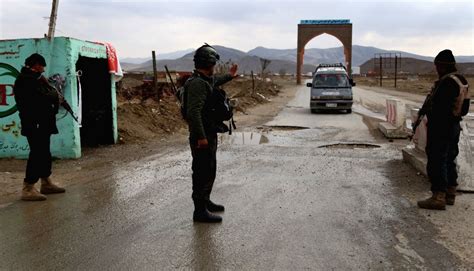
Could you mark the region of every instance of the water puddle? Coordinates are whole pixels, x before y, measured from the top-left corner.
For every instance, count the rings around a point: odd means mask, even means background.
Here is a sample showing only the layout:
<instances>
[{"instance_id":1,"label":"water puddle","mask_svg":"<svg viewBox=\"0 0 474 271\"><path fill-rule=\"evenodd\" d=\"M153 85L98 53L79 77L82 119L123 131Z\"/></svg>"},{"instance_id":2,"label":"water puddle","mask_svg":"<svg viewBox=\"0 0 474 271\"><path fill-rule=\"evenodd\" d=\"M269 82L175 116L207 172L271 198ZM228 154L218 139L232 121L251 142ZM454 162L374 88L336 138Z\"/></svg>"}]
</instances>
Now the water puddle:
<instances>
[{"instance_id":1,"label":"water puddle","mask_svg":"<svg viewBox=\"0 0 474 271\"><path fill-rule=\"evenodd\" d=\"M263 126L266 128L270 128L271 130L280 131L290 131L301 130L310 129L309 127L299 126L280 125L279 125L275 125L271 126Z\"/></svg>"},{"instance_id":2,"label":"water puddle","mask_svg":"<svg viewBox=\"0 0 474 271\"><path fill-rule=\"evenodd\" d=\"M260 133L250 132L238 132L231 135L226 134L221 136L221 142L227 143L233 145L257 145L264 144L269 142L268 137Z\"/></svg>"},{"instance_id":3,"label":"water puddle","mask_svg":"<svg viewBox=\"0 0 474 271\"><path fill-rule=\"evenodd\" d=\"M361 143L338 143L336 144L332 144L320 146L317 148L321 148L340 149L363 149L380 148L381 146L373 144Z\"/></svg>"}]
</instances>

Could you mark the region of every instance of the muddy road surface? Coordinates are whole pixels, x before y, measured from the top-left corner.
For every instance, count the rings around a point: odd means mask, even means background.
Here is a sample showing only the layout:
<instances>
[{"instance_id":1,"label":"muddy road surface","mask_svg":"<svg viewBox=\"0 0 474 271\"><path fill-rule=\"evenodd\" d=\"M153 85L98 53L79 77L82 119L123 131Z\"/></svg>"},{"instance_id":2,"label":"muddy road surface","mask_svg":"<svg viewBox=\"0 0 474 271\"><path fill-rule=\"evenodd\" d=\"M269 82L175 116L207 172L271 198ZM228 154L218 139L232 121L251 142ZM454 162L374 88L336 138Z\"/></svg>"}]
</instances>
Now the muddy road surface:
<instances>
[{"instance_id":1,"label":"muddy road surface","mask_svg":"<svg viewBox=\"0 0 474 271\"><path fill-rule=\"evenodd\" d=\"M311 114L309 108L309 93L307 87L299 87L294 99L272 120L263 125L248 127L229 136L222 136L218 156L218 175L212 196L213 201L226 205L223 224L213 225L192 223L190 153L185 141L175 146L169 146L148 156L118 167L110 164L106 175L91 176L88 182L69 186L66 194L49 197L47 201L38 203L16 202L0 209L0 270L36 269L41 270L150 270L185 269L208 270L220 269L243 270L293 270L310 269L317 270L420 269L443 270L462 268L472 268L467 261L437 240L439 228L419 212L414 201L405 195L409 191L422 194L429 189L426 180L402 161L399 145L380 138L372 130L367 118L359 114L331 113Z\"/></svg>"}]
</instances>

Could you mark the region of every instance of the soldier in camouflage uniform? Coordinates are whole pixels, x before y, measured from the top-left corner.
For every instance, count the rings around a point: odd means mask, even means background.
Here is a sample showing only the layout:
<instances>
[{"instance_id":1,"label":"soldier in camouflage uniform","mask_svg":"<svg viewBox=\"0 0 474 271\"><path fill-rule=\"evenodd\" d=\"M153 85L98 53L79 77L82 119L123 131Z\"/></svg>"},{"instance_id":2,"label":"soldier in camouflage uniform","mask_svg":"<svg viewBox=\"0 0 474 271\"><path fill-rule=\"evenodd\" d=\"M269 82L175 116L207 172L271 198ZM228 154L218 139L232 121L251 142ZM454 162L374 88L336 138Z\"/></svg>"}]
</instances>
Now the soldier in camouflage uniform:
<instances>
[{"instance_id":1,"label":"soldier in camouflage uniform","mask_svg":"<svg viewBox=\"0 0 474 271\"><path fill-rule=\"evenodd\" d=\"M232 80L237 75L237 65L232 66L229 74L221 76L214 76L214 68L220 57L214 48L207 44L197 49L194 56L195 70L191 77L185 84L185 105L186 117L189 127L189 140L193 159L192 168L193 191L192 196L195 208L193 216L193 221L209 223L221 222L223 218L211 213L224 211L224 206L214 203L210 200L210 196L216 176L216 160L218 123L213 113L213 106L210 98L214 90L214 88L227 82Z\"/></svg>"}]
</instances>

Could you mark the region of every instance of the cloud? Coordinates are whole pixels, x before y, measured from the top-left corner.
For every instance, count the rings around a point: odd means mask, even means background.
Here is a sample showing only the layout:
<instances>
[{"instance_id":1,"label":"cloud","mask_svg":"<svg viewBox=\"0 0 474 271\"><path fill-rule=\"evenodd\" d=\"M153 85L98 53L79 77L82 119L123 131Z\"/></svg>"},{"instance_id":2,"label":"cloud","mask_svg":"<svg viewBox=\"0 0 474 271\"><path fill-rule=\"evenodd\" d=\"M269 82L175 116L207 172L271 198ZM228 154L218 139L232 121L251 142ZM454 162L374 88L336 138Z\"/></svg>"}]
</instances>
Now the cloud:
<instances>
[{"instance_id":1,"label":"cloud","mask_svg":"<svg viewBox=\"0 0 474 271\"><path fill-rule=\"evenodd\" d=\"M353 22L353 43L357 44L380 47L386 49L398 49L426 55L435 55L440 48L452 48L455 53L461 55L473 55L474 41L473 9L474 5L473 1L377 1L373 0L357 1L268 1L264 0L242 1L198 1L140 0L136 1L100 0L60 0L56 35L67 36L88 40L109 41L115 44L122 56L133 57L149 56L151 50L166 52L189 48L195 48L206 42L246 50L259 46L274 48L296 48L297 24L301 19L315 19L348 18ZM40 37L47 32L48 21L43 18L50 15L51 0L0 0L0 35L2 39L10 38ZM309 44L324 47L337 45L333 38L317 38Z\"/></svg>"},{"instance_id":2,"label":"cloud","mask_svg":"<svg viewBox=\"0 0 474 271\"><path fill-rule=\"evenodd\" d=\"M398 50L427 55L434 56L440 51L447 48L451 49L455 55L472 55L473 53L472 48L473 40L472 33L466 32L464 34L456 33L430 34L432 33L420 33L416 35L405 35L401 34L383 35L376 32L368 31L361 35L355 43L377 47L389 50Z\"/></svg>"}]
</instances>

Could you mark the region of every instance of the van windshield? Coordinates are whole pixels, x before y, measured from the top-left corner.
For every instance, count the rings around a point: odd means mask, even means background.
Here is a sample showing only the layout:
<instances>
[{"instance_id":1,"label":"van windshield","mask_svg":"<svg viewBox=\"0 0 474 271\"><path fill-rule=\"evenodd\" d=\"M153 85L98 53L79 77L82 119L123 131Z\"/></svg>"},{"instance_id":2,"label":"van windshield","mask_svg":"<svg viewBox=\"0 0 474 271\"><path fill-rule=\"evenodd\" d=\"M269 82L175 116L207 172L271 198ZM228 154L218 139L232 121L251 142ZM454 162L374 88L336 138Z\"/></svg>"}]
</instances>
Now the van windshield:
<instances>
[{"instance_id":1,"label":"van windshield","mask_svg":"<svg viewBox=\"0 0 474 271\"><path fill-rule=\"evenodd\" d=\"M313 86L316 87L350 87L349 82L347 76L344 74L317 74L314 79L313 82Z\"/></svg>"}]
</instances>

